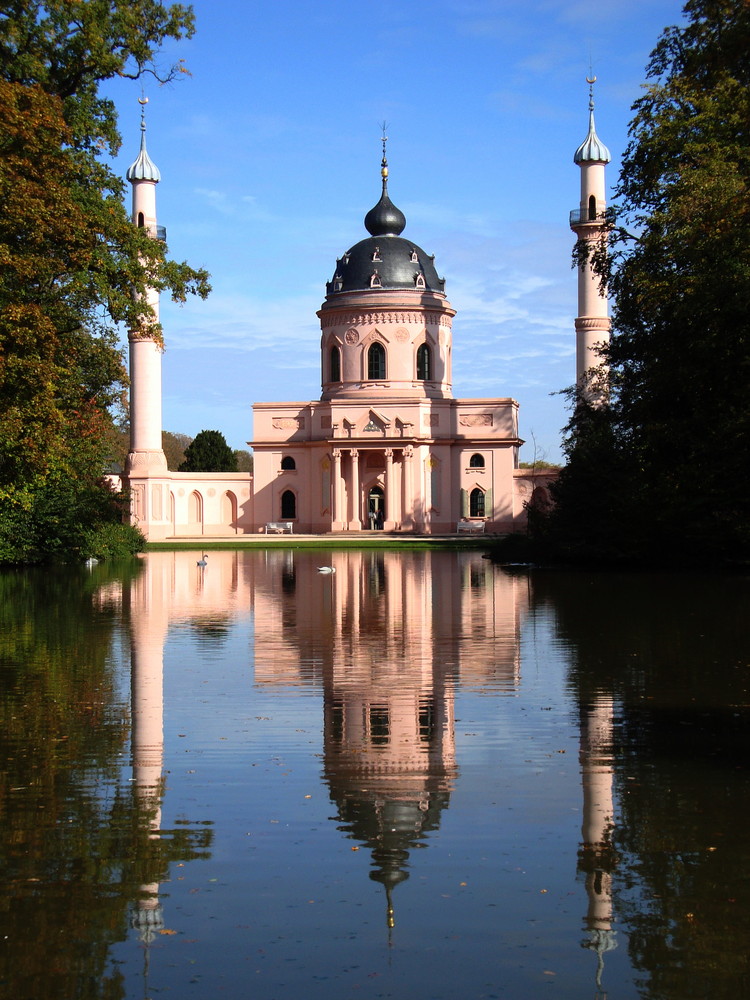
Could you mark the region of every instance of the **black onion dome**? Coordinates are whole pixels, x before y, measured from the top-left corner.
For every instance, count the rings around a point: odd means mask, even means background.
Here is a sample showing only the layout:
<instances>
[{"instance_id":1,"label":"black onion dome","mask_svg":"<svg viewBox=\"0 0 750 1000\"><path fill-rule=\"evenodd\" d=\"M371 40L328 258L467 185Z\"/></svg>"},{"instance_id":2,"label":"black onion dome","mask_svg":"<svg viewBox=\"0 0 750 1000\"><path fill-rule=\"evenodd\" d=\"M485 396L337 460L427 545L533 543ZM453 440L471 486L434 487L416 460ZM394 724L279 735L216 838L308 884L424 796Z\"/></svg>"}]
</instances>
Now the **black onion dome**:
<instances>
[{"instance_id":1,"label":"black onion dome","mask_svg":"<svg viewBox=\"0 0 750 1000\"><path fill-rule=\"evenodd\" d=\"M364 221L365 228L372 236L389 235L399 236L407 224L405 215L392 203L388 195L385 178L383 184L383 191L379 202L366 215Z\"/></svg>"},{"instance_id":2,"label":"black onion dome","mask_svg":"<svg viewBox=\"0 0 750 1000\"><path fill-rule=\"evenodd\" d=\"M414 243L395 235L381 235L363 239L338 259L334 276L327 286L327 294L367 290L406 289L444 293L445 281L437 275L433 257Z\"/></svg>"},{"instance_id":3,"label":"black onion dome","mask_svg":"<svg viewBox=\"0 0 750 1000\"><path fill-rule=\"evenodd\" d=\"M360 241L339 259L333 279L327 283L327 295L365 290L404 289L444 293L445 280L438 277L434 264L434 258L419 247L400 236L406 224L406 217L390 200L387 189L388 167L385 155L385 136L383 142L383 157L381 165L382 191L380 200L365 216L364 225L372 237Z\"/></svg>"}]
</instances>

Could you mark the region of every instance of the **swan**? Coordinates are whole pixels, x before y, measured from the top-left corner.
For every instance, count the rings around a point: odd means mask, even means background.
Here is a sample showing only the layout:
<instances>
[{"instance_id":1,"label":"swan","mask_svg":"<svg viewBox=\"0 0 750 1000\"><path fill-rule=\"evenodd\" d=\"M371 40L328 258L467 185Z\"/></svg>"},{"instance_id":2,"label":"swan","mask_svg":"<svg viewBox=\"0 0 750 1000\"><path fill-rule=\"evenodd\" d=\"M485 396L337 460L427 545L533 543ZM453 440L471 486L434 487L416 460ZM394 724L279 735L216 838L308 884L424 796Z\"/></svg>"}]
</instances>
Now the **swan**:
<instances>
[{"instance_id":1,"label":"swan","mask_svg":"<svg viewBox=\"0 0 750 1000\"><path fill-rule=\"evenodd\" d=\"M204 553L202 556L201 560L197 561L197 566L201 567L203 568L207 566L207 563L208 555Z\"/></svg>"},{"instance_id":2,"label":"swan","mask_svg":"<svg viewBox=\"0 0 750 1000\"><path fill-rule=\"evenodd\" d=\"M319 573L326 574L331 574L336 572L335 567L327 566L321 566L317 568Z\"/></svg>"}]
</instances>

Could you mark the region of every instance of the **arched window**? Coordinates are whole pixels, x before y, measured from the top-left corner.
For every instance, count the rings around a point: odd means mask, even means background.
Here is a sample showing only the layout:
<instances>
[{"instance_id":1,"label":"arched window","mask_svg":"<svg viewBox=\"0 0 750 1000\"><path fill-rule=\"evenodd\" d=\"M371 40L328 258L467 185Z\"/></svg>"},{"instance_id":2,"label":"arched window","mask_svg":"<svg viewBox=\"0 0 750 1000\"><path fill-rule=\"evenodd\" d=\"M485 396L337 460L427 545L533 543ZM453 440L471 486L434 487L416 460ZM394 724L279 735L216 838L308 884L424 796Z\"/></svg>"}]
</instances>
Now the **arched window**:
<instances>
[{"instance_id":1,"label":"arched window","mask_svg":"<svg viewBox=\"0 0 750 1000\"><path fill-rule=\"evenodd\" d=\"M281 461L281 470L285 471L296 470L296 464L294 458L290 456L284 456Z\"/></svg>"},{"instance_id":2,"label":"arched window","mask_svg":"<svg viewBox=\"0 0 750 1000\"><path fill-rule=\"evenodd\" d=\"M485 468L485 458L480 454L476 453L471 456L469 463L469 468Z\"/></svg>"},{"instance_id":3,"label":"arched window","mask_svg":"<svg viewBox=\"0 0 750 1000\"><path fill-rule=\"evenodd\" d=\"M281 520L288 520L296 518L296 495L290 490L285 490L281 496Z\"/></svg>"},{"instance_id":4,"label":"arched window","mask_svg":"<svg viewBox=\"0 0 750 1000\"><path fill-rule=\"evenodd\" d=\"M145 221L143 212L139 212L137 219L137 226L142 229L145 225Z\"/></svg>"},{"instance_id":5,"label":"arched window","mask_svg":"<svg viewBox=\"0 0 750 1000\"><path fill-rule=\"evenodd\" d=\"M341 381L341 358L339 346L332 346L330 353L330 382L337 382Z\"/></svg>"},{"instance_id":6,"label":"arched window","mask_svg":"<svg viewBox=\"0 0 750 1000\"><path fill-rule=\"evenodd\" d=\"M588 218L592 221L596 219L596 199L594 195L590 195L588 203Z\"/></svg>"},{"instance_id":7,"label":"arched window","mask_svg":"<svg viewBox=\"0 0 750 1000\"><path fill-rule=\"evenodd\" d=\"M188 502L188 520L193 525L197 524L202 526L203 518L203 499L200 493L193 491L190 496Z\"/></svg>"},{"instance_id":8,"label":"arched window","mask_svg":"<svg viewBox=\"0 0 750 1000\"><path fill-rule=\"evenodd\" d=\"M386 355L384 347L379 342L375 342L370 347L368 353L368 379L373 380L381 380L386 378Z\"/></svg>"},{"instance_id":9,"label":"arched window","mask_svg":"<svg viewBox=\"0 0 750 1000\"><path fill-rule=\"evenodd\" d=\"M417 363L417 379L425 381L431 379L432 375L432 361L430 348L427 344L423 344L418 348L416 361Z\"/></svg>"},{"instance_id":10,"label":"arched window","mask_svg":"<svg viewBox=\"0 0 750 1000\"><path fill-rule=\"evenodd\" d=\"M234 493L230 491L226 491L222 498L222 521L225 526L236 529L237 527L237 520L238 508L237 499Z\"/></svg>"},{"instance_id":11,"label":"arched window","mask_svg":"<svg viewBox=\"0 0 750 1000\"><path fill-rule=\"evenodd\" d=\"M478 487L471 491L469 501L469 513L470 517L485 517L485 493Z\"/></svg>"}]
</instances>

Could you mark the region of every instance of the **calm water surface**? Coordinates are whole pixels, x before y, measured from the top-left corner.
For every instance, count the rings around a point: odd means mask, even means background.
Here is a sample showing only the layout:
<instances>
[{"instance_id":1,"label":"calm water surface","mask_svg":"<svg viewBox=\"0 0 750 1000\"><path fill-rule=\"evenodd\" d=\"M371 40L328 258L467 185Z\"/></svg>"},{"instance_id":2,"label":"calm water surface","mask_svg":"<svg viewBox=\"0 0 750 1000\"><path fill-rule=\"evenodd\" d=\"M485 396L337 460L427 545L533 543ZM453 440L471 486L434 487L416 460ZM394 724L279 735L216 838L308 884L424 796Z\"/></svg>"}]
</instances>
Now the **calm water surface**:
<instances>
[{"instance_id":1,"label":"calm water surface","mask_svg":"<svg viewBox=\"0 0 750 1000\"><path fill-rule=\"evenodd\" d=\"M733 579L506 572L472 552L212 552L204 570L193 553L154 553L124 568L0 575L0 996L16 1000L178 998L471 1000L557 998L692 1000L750 996L747 930L750 920L748 581Z\"/></svg>"}]
</instances>

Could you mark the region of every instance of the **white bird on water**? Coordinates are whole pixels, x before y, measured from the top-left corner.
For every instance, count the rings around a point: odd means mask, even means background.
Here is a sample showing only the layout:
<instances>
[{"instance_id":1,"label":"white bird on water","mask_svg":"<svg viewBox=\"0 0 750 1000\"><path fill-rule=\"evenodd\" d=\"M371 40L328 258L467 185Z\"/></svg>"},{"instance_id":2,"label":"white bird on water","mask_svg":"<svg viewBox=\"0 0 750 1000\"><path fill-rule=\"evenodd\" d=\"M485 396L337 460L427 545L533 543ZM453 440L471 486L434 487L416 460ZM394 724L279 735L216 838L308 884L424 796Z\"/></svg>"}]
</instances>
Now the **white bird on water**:
<instances>
[{"instance_id":1,"label":"white bird on water","mask_svg":"<svg viewBox=\"0 0 750 1000\"><path fill-rule=\"evenodd\" d=\"M208 555L204 553L202 556L201 560L197 561L197 566L201 567L203 568L207 566L207 563Z\"/></svg>"},{"instance_id":2,"label":"white bird on water","mask_svg":"<svg viewBox=\"0 0 750 1000\"><path fill-rule=\"evenodd\" d=\"M322 566L317 568L319 573L326 574L331 574L336 572L335 567L327 566Z\"/></svg>"}]
</instances>

